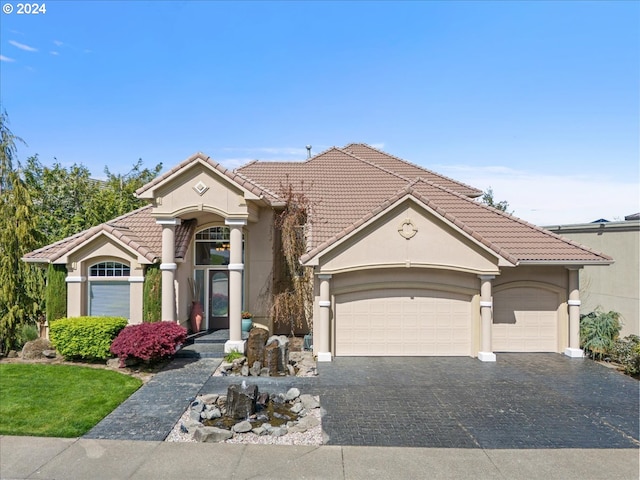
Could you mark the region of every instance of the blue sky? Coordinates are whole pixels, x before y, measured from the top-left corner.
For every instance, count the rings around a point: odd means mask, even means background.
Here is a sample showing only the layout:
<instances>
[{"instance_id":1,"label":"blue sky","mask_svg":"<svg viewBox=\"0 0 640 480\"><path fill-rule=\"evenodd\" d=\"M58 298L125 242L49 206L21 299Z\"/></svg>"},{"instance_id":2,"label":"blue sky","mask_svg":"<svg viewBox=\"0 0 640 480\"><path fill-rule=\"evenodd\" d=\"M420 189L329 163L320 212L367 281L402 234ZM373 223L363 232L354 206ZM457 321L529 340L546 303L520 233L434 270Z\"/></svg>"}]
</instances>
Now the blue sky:
<instances>
[{"instance_id":1,"label":"blue sky","mask_svg":"<svg viewBox=\"0 0 640 480\"><path fill-rule=\"evenodd\" d=\"M602 217L612 220L640 211L639 135L640 83L640 2L526 2L522 1L480 2L335 2L93 1L45 1L46 13L18 16L16 1L1 1L14 7L12 14L0 13L0 100L10 119L10 129L29 144L18 149L21 161L38 152L43 163L84 164L99 178L107 165L112 172L127 173L139 157L150 167L161 161L167 169L199 150L232 169L249 160L303 160L307 143L317 153L333 145L364 142L482 189L492 186L497 200L507 200L517 216L541 225L588 222Z\"/></svg>"}]
</instances>

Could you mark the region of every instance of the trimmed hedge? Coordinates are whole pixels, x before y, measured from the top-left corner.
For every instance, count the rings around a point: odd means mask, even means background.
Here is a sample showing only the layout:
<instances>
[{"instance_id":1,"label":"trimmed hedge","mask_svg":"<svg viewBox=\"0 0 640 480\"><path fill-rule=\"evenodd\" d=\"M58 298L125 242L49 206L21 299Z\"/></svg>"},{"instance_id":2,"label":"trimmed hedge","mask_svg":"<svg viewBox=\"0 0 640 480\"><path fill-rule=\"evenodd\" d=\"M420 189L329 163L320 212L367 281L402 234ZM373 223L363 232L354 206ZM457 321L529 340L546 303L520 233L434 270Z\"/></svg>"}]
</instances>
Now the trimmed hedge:
<instances>
[{"instance_id":1,"label":"trimmed hedge","mask_svg":"<svg viewBox=\"0 0 640 480\"><path fill-rule=\"evenodd\" d=\"M162 321L153 323L144 323L136 325L131 325L122 330L111 346L111 352L120 358L120 365L124 366L127 359L132 358L148 362L156 361L175 354L180 345L186 341L187 329L173 322Z\"/></svg>"},{"instance_id":2,"label":"trimmed hedge","mask_svg":"<svg viewBox=\"0 0 640 480\"><path fill-rule=\"evenodd\" d=\"M78 358L90 360L97 359L105 359L111 357L110 348L114 339L127 324L127 319L119 317L77 317L73 318L65 318L53 321L50 325L49 330L50 339L57 351L67 359Z\"/></svg>"}]
</instances>

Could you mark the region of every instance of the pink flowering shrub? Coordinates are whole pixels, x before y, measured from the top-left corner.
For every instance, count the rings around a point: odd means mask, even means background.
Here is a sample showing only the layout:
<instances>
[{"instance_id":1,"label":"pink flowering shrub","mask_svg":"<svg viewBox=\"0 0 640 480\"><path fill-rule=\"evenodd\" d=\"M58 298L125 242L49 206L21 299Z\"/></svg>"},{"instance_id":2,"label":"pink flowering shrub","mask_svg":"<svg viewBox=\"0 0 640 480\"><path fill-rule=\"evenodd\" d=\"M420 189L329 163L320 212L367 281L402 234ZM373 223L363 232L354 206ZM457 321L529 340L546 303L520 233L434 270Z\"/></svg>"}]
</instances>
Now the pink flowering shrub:
<instances>
[{"instance_id":1,"label":"pink flowering shrub","mask_svg":"<svg viewBox=\"0 0 640 480\"><path fill-rule=\"evenodd\" d=\"M125 362L129 357L144 361L154 361L174 355L179 346L185 342L187 333L186 329L175 323L162 321L128 326L120 332L111 345L111 353L118 356L120 360L120 366L124 368Z\"/></svg>"}]
</instances>

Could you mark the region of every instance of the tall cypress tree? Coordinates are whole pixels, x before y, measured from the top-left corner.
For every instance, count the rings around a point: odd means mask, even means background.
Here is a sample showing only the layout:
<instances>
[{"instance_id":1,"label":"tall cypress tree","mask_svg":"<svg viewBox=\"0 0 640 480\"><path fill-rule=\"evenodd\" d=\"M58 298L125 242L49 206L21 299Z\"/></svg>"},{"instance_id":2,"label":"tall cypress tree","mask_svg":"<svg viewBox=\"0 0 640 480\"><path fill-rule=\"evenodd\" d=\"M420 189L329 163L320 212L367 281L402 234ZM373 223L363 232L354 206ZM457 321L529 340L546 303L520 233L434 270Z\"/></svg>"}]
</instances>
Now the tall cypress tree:
<instances>
[{"instance_id":1,"label":"tall cypress tree","mask_svg":"<svg viewBox=\"0 0 640 480\"><path fill-rule=\"evenodd\" d=\"M66 279L67 271L64 265L49 264L47 271L46 298L46 317L49 324L54 320L66 317L67 305L67 292Z\"/></svg>"},{"instance_id":2,"label":"tall cypress tree","mask_svg":"<svg viewBox=\"0 0 640 480\"><path fill-rule=\"evenodd\" d=\"M39 246L39 237L30 194L21 177L17 160L15 141L20 139L12 134L7 125L7 115L4 111L0 115L0 288L0 349L7 351L16 346L16 331L22 324L35 322L42 309L44 278L43 272L37 267L22 261L20 257ZM18 168L13 168L14 159Z\"/></svg>"}]
</instances>

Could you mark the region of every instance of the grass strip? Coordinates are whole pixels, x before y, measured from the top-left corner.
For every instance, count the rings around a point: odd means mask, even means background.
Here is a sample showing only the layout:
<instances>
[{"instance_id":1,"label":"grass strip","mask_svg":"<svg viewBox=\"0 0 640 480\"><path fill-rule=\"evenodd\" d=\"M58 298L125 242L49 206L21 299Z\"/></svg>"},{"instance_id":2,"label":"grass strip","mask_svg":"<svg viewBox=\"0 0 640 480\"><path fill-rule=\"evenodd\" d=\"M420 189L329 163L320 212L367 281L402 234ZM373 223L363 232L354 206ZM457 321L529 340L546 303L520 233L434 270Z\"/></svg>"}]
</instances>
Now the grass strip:
<instances>
[{"instance_id":1,"label":"grass strip","mask_svg":"<svg viewBox=\"0 0 640 480\"><path fill-rule=\"evenodd\" d=\"M7 435L78 437L87 432L141 386L142 382L136 378L113 371L94 368L64 365L26 364L0 364L0 434Z\"/></svg>"}]
</instances>

